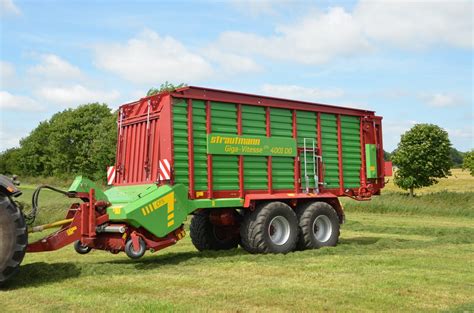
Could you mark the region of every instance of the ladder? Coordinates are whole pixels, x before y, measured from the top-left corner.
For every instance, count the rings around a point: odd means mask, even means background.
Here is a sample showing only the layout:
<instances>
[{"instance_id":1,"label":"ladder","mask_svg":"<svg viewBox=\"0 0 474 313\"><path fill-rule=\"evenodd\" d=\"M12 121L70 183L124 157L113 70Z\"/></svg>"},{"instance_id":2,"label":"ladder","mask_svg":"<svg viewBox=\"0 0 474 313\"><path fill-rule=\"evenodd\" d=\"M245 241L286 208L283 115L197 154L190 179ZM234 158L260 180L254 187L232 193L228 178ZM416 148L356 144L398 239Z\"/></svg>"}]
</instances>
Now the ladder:
<instances>
[{"instance_id":1,"label":"ladder","mask_svg":"<svg viewBox=\"0 0 474 313\"><path fill-rule=\"evenodd\" d=\"M322 157L316 154L317 150L316 149L316 139L312 138L303 138L303 146L304 180L304 189L306 193L309 193L311 188L314 193L319 193L319 174L318 161L322 161ZM310 186L309 175L312 175L314 179L314 186ZM312 164L312 174L308 169L308 164Z\"/></svg>"}]
</instances>

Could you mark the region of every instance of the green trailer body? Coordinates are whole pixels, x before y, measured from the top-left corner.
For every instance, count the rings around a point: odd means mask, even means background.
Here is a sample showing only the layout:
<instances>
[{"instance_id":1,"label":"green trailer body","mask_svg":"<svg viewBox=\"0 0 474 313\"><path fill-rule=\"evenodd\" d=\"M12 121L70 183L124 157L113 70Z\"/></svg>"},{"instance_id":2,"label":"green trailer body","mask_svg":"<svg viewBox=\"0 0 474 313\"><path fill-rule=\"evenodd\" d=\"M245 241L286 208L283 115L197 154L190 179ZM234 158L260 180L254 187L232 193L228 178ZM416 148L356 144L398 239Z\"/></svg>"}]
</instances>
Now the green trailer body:
<instances>
[{"instance_id":1,"label":"green trailer body","mask_svg":"<svg viewBox=\"0 0 474 313\"><path fill-rule=\"evenodd\" d=\"M149 97L121 107L118 128L117 158L114 171L113 187L105 192L112 205L107 209L111 221L127 221L136 227L140 225L158 237L163 237L181 225L189 214L202 209L253 209L258 202L280 199L289 203L307 202L310 198L332 203L342 223L345 215L336 197L368 198L371 194L377 194L384 184L383 173L379 171L381 159L381 118L370 111L346 108L192 87L186 87L175 92Z\"/></svg>"}]
</instances>

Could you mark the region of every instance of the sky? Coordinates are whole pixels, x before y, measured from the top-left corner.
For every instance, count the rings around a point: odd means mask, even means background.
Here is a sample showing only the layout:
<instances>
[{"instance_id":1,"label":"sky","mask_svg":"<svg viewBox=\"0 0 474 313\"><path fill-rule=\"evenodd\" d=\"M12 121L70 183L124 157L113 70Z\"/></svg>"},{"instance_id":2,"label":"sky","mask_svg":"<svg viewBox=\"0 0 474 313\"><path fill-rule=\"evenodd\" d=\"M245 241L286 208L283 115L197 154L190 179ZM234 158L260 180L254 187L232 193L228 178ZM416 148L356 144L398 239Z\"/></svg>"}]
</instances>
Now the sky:
<instances>
[{"instance_id":1,"label":"sky","mask_svg":"<svg viewBox=\"0 0 474 313\"><path fill-rule=\"evenodd\" d=\"M395 149L402 134L417 123L434 123L447 130L455 149L466 151L473 148L473 54L474 42L473 27L474 1L291 1L287 0L171 1L105 1L0 0L0 151L13 147L42 121L49 119L56 112L94 102L106 103L113 109L144 96L148 90L166 81L199 86L374 110L383 117L384 149L390 151Z\"/></svg>"}]
</instances>

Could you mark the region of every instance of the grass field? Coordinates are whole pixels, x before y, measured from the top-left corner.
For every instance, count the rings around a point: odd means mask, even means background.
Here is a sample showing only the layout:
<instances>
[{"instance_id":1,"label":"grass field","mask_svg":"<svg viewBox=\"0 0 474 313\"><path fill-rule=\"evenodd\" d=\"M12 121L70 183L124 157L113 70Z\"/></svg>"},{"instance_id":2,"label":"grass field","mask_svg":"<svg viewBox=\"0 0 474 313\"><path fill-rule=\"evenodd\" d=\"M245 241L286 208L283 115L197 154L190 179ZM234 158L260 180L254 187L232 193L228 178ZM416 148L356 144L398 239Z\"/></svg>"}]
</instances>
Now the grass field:
<instances>
[{"instance_id":1,"label":"grass field","mask_svg":"<svg viewBox=\"0 0 474 313\"><path fill-rule=\"evenodd\" d=\"M197 253L188 236L175 246L146 256L138 261L131 261L124 254L114 255L96 250L85 256L77 255L71 246L56 252L27 255L20 273L6 290L0 291L0 301L3 311L80 311L84 312L97 311L231 311L235 312L250 311L278 312L291 311L441 311L474 312L474 179L460 171L453 171L454 177L443 180L437 185L417 192L418 197L410 198L389 183L383 195L370 202L344 201L347 223L342 226L340 244L334 248L296 252L285 255L251 255L240 249L223 252ZM49 216L60 216L60 210L65 204L61 198L48 197L49 192L45 191L43 196L45 208L39 221L47 221ZM25 187L25 196L29 197L33 189Z\"/></svg>"}]
</instances>

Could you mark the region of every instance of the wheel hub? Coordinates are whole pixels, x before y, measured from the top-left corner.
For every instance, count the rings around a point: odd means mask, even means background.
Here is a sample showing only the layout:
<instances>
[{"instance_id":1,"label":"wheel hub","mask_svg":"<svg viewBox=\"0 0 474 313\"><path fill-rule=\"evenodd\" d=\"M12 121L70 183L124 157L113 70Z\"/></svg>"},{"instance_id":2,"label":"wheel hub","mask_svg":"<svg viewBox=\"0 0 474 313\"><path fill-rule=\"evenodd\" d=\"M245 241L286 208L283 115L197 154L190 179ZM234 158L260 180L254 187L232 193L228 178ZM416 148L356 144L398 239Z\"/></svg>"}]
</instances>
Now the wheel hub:
<instances>
[{"instance_id":1,"label":"wheel hub","mask_svg":"<svg viewBox=\"0 0 474 313\"><path fill-rule=\"evenodd\" d=\"M268 232L270 239L273 243L277 245L281 245L285 244L288 240L290 236L290 226L289 222L285 217L281 216L275 216L270 222L268 228Z\"/></svg>"},{"instance_id":2,"label":"wheel hub","mask_svg":"<svg viewBox=\"0 0 474 313\"><path fill-rule=\"evenodd\" d=\"M313 223L313 234L316 239L320 242L325 242L329 240L332 234L332 225L330 219L325 215L321 215L317 217L316 218Z\"/></svg>"}]
</instances>

